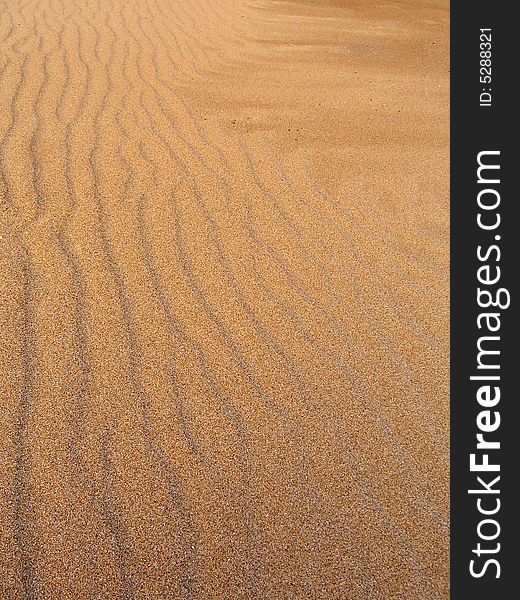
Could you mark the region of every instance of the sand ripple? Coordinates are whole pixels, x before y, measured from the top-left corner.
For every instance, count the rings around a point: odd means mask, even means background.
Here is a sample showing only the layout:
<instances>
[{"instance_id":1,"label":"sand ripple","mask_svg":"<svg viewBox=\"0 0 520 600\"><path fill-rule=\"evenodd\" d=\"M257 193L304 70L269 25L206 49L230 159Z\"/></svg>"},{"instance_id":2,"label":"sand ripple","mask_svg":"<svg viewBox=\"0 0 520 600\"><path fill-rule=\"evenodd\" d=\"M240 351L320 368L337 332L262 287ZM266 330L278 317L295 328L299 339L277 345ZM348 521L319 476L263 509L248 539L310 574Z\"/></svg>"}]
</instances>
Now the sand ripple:
<instances>
[{"instance_id":1,"label":"sand ripple","mask_svg":"<svg viewBox=\"0 0 520 600\"><path fill-rule=\"evenodd\" d=\"M448 2L332 0L11 0L0 2L0 398L0 598L365 599L448 599L448 134Z\"/></svg>"}]
</instances>

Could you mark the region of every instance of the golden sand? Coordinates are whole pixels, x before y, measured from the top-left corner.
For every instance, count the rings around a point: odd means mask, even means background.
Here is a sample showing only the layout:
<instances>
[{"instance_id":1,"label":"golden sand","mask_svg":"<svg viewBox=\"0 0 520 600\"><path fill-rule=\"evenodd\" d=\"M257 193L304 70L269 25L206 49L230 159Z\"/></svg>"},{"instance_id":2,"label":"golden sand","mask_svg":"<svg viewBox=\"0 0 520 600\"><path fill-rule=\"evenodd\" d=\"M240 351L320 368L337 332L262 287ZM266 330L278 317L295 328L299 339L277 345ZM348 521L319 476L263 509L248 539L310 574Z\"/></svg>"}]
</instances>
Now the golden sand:
<instances>
[{"instance_id":1,"label":"golden sand","mask_svg":"<svg viewBox=\"0 0 520 600\"><path fill-rule=\"evenodd\" d=\"M0 127L1 273L0 380L0 598L88 599L115 598L426 600L448 597L448 139L448 0L3 0L0 4Z\"/></svg>"}]
</instances>

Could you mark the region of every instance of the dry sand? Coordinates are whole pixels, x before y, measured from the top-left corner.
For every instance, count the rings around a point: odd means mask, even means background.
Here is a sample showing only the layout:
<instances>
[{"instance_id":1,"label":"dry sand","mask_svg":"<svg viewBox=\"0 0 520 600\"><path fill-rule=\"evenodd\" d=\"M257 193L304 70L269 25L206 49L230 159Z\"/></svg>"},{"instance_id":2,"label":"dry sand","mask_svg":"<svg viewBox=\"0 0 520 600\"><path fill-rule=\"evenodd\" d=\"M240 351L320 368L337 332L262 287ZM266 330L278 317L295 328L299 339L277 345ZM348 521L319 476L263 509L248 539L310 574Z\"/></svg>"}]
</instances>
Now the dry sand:
<instances>
[{"instance_id":1,"label":"dry sand","mask_svg":"<svg viewBox=\"0 0 520 600\"><path fill-rule=\"evenodd\" d=\"M0 65L1 322L0 598L90 599L115 598L427 600L448 597L448 139L448 0L1 0Z\"/></svg>"}]
</instances>

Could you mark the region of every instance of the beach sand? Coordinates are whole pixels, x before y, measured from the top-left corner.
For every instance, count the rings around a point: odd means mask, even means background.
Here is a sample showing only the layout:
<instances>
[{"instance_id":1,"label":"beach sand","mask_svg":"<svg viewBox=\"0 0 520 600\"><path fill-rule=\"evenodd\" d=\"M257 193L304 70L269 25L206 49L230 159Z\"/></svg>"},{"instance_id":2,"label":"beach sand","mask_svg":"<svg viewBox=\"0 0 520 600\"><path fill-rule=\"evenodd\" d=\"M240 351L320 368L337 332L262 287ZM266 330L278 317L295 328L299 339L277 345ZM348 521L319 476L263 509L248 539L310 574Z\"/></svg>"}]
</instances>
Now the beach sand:
<instances>
[{"instance_id":1,"label":"beach sand","mask_svg":"<svg viewBox=\"0 0 520 600\"><path fill-rule=\"evenodd\" d=\"M89 599L113 598L427 600L449 597L449 6L447 0L3 0L0 4L0 387L0 598Z\"/></svg>"}]
</instances>

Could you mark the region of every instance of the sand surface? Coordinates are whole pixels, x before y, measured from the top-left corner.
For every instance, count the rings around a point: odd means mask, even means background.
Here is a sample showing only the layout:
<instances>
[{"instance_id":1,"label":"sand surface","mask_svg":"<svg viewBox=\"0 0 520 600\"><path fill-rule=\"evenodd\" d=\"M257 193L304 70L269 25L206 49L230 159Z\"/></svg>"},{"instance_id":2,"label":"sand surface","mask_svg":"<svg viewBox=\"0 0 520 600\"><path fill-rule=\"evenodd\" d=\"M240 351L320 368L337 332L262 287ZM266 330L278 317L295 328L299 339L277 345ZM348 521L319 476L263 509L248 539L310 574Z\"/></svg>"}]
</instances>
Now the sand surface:
<instances>
[{"instance_id":1,"label":"sand surface","mask_svg":"<svg viewBox=\"0 0 520 600\"><path fill-rule=\"evenodd\" d=\"M448 33L448 0L1 0L0 5L0 598L87 599L113 598L427 600L448 597L448 256Z\"/></svg>"}]
</instances>

